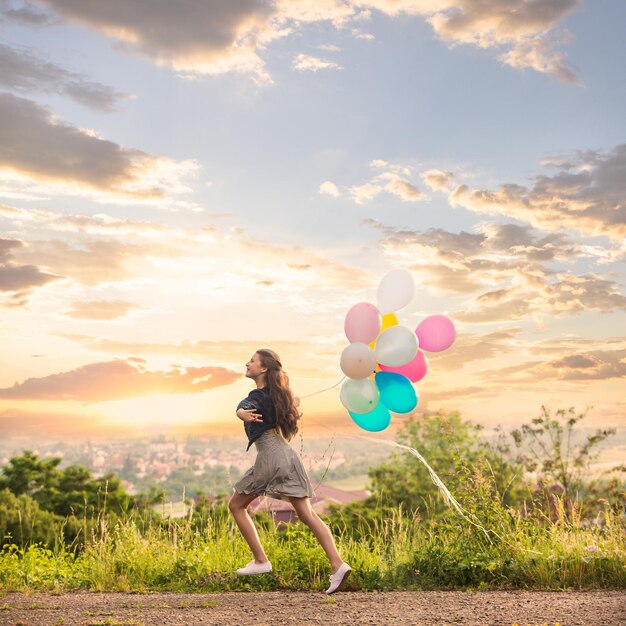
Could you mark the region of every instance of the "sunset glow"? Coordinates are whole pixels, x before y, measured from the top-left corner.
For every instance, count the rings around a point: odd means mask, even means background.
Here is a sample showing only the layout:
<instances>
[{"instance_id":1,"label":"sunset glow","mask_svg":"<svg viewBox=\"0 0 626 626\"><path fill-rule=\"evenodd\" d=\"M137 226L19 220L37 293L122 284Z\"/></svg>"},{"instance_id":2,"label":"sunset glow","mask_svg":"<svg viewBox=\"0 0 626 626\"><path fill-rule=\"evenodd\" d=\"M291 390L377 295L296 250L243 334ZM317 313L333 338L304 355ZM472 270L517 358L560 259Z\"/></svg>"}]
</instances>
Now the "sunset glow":
<instances>
[{"instance_id":1,"label":"sunset glow","mask_svg":"<svg viewBox=\"0 0 626 626\"><path fill-rule=\"evenodd\" d=\"M0 5L0 154L0 434L5 438L130 436L158 432L205 435L242 428L234 409L251 385L243 376L246 362L257 348L270 347L279 353L304 410L303 432L350 434L357 429L338 400L340 380L344 316L355 302L376 302L376 285L391 268L408 268L418 286L415 301L397 313L400 323L415 328L424 317L438 312L453 319L459 336L452 349L429 356L431 372L417 385L420 411L454 410L486 426L512 426L535 417L541 406L591 408L587 425L625 427L626 314L625 310L626 164L624 2L575 2L384 0L177 3L149 0L97 3L62 0L11 0Z\"/></svg>"}]
</instances>

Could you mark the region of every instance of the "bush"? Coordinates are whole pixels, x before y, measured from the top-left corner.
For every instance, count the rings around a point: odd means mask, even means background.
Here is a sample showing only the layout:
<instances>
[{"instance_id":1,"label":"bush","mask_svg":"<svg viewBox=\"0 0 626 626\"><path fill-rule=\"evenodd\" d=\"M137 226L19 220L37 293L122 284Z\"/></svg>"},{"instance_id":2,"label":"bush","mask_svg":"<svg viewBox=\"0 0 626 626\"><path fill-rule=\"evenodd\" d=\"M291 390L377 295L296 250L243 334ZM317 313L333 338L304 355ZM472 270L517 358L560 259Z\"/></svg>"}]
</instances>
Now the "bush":
<instances>
[{"instance_id":1,"label":"bush","mask_svg":"<svg viewBox=\"0 0 626 626\"><path fill-rule=\"evenodd\" d=\"M58 533L63 524L63 518L48 511L42 510L37 502L27 495L16 496L7 489L2 489L0 493L0 547L9 544L17 544L23 546L36 543L40 543L50 546L58 539Z\"/></svg>"}]
</instances>

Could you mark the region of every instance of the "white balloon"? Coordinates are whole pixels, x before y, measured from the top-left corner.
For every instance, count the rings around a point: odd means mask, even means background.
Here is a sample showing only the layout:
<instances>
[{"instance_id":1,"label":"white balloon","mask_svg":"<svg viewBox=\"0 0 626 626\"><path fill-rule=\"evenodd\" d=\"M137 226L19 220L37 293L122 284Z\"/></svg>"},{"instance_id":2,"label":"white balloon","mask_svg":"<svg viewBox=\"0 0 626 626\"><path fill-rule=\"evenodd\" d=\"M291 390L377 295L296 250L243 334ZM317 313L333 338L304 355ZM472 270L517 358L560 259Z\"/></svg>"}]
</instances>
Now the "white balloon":
<instances>
[{"instance_id":1,"label":"white balloon","mask_svg":"<svg viewBox=\"0 0 626 626\"><path fill-rule=\"evenodd\" d=\"M345 408L352 412L361 414L370 412L377 406L379 399L379 391L375 382L368 378L357 380L348 378L343 384L340 393L340 400Z\"/></svg>"},{"instance_id":2,"label":"white balloon","mask_svg":"<svg viewBox=\"0 0 626 626\"><path fill-rule=\"evenodd\" d=\"M356 342L350 344L343 350L340 360L340 365L342 370L349 378L356 379L363 379L372 374L376 366L376 358L373 351L367 344Z\"/></svg>"},{"instance_id":3,"label":"white balloon","mask_svg":"<svg viewBox=\"0 0 626 626\"><path fill-rule=\"evenodd\" d=\"M419 343L416 333L410 328L400 325L396 325L388 328L378 337L375 348L375 357L377 362L383 365L393 367L397 367L408 363L413 360L418 351Z\"/></svg>"},{"instance_id":4,"label":"white balloon","mask_svg":"<svg viewBox=\"0 0 626 626\"><path fill-rule=\"evenodd\" d=\"M378 287L377 296L378 309L382 315L401 309L408 305L412 300L415 294L415 285L412 274L406 270L399 269L390 271L381 281Z\"/></svg>"}]
</instances>

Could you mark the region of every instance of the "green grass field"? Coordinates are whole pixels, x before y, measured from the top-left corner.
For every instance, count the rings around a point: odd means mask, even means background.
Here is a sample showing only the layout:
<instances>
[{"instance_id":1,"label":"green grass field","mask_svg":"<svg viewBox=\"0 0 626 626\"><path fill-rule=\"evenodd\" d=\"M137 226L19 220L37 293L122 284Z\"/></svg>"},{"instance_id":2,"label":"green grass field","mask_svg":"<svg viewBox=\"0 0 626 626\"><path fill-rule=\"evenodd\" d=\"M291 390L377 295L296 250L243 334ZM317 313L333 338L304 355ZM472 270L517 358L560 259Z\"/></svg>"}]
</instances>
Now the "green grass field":
<instances>
[{"instance_id":1,"label":"green grass field","mask_svg":"<svg viewBox=\"0 0 626 626\"><path fill-rule=\"evenodd\" d=\"M549 522L502 509L477 519L484 531L451 512L438 521L404 517L400 509L380 522L364 523L357 534L350 528L336 524L334 530L342 557L354 567L350 587L362 590L398 590L448 588L480 589L503 588L556 590L571 589L625 588L626 584L626 533L622 519L607 509L599 523L587 528L575 518ZM132 518L109 527L103 522L82 551L76 554L59 542L54 550L35 545L22 548L7 545L0 554L0 589L7 591L87 589L97 591L143 591L156 590L190 591L251 590L319 590L325 587L330 570L325 555L310 531L300 523L277 529L269 518L260 518L260 535L275 569L271 574L240 579L233 572L250 560L249 550L224 508L194 527L188 520L170 520L162 524Z\"/></svg>"}]
</instances>

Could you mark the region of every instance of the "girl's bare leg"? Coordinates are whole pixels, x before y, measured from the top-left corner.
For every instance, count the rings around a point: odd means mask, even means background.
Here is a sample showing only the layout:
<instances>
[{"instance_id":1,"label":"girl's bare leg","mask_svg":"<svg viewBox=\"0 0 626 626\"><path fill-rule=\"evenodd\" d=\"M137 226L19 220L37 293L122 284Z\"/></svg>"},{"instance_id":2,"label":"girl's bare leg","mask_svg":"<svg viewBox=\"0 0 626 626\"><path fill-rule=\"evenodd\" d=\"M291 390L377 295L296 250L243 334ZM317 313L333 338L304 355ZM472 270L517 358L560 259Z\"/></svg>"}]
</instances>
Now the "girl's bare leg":
<instances>
[{"instance_id":1,"label":"girl's bare leg","mask_svg":"<svg viewBox=\"0 0 626 626\"><path fill-rule=\"evenodd\" d=\"M229 501L229 508L234 518L239 529L250 548L253 554L256 563L264 563L268 561L267 557L262 546L255 526L252 519L249 514L247 508L249 504L258 496L252 495L241 494L235 491Z\"/></svg>"},{"instance_id":2,"label":"girl's bare leg","mask_svg":"<svg viewBox=\"0 0 626 626\"><path fill-rule=\"evenodd\" d=\"M343 562L337 550L331 531L312 508L308 497L302 498L289 498L290 502L296 511L299 519L310 528L320 543L326 554L329 559L333 573L341 566Z\"/></svg>"}]
</instances>

